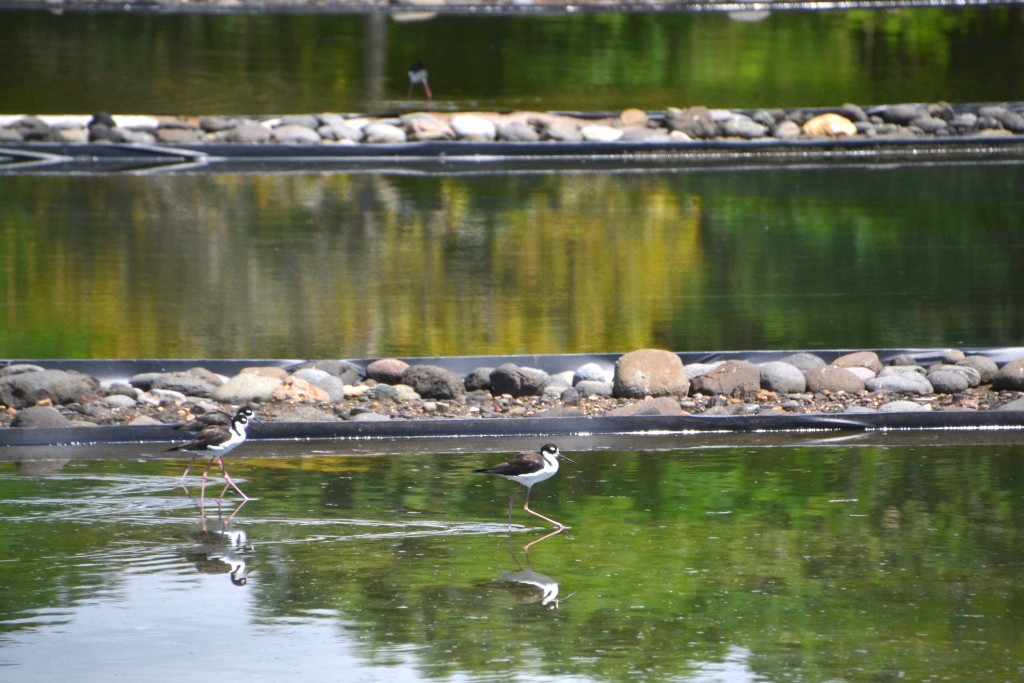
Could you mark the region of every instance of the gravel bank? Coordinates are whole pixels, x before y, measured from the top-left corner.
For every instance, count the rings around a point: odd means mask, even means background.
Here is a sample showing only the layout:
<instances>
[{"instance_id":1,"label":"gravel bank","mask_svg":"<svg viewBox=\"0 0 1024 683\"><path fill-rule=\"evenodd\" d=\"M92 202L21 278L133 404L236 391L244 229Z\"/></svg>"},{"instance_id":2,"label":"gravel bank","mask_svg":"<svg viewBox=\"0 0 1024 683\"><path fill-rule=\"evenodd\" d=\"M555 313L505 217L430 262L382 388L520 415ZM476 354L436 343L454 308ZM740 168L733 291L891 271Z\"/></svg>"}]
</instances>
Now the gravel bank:
<instances>
[{"instance_id":1,"label":"gravel bank","mask_svg":"<svg viewBox=\"0 0 1024 683\"><path fill-rule=\"evenodd\" d=\"M185 117L121 116L99 113L89 116L50 116L16 115L0 116L0 144L43 142L72 143L111 143L153 145L326 145L341 146L396 145L409 142L596 143L695 143L715 141L775 140L784 142L886 139L927 141L954 138L1024 138L1024 103L971 105L931 104L900 104L866 107L848 103L829 109L785 109L729 110L695 106L652 112L631 108L616 114L574 114L522 111L505 113L420 111L401 115L323 114L246 117L218 116Z\"/></svg>"},{"instance_id":2,"label":"gravel bank","mask_svg":"<svg viewBox=\"0 0 1024 683\"><path fill-rule=\"evenodd\" d=\"M436 419L511 419L529 417L620 417L658 415L774 415L896 413L920 411L1024 411L1024 356L998 364L988 356L949 350L937 361L919 365L914 356L904 353L883 358L873 351L852 352L833 357L798 352L763 363L737 358L711 363L683 363L679 354L655 349L643 349L618 356L614 363L587 363L555 373L507 362L494 367L482 365L463 375L437 365L386 358L360 365L340 360L313 361L288 367L256 366L245 368L230 377L197 367L183 371L139 373L125 381L104 381L80 372L16 363L0 369L0 444L5 430L39 427L176 424L210 411L232 411L235 405L251 404L263 422L379 422Z\"/></svg>"}]
</instances>

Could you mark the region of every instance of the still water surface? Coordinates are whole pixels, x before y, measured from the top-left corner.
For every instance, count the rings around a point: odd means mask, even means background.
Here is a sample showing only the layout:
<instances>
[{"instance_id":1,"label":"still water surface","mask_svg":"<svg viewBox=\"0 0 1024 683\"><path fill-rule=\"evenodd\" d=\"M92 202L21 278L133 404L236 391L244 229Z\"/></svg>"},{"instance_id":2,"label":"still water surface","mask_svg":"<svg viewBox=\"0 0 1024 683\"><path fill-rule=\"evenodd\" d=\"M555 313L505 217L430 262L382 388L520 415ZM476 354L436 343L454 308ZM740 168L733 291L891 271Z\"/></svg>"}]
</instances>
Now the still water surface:
<instances>
[{"instance_id":1,"label":"still water surface","mask_svg":"<svg viewBox=\"0 0 1024 683\"><path fill-rule=\"evenodd\" d=\"M397 23L383 17L274 15L190 16L0 12L0 62L11 66L0 71L0 113L85 114L101 110L137 114L274 114L331 111L397 111L426 106L421 92L408 100L406 69L417 58L427 62L438 109L614 110L631 107L655 110L669 106L756 107L836 106L848 101L866 104L939 101L968 102L1019 100L1024 87L1024 16L1017 7L879 12L776 13L761 23L739 23L722 14L595 14L542 17L440 17L427 22Z\"/></svg>"},{"instance_id":2,"label":"still water surface","mask_svg":"<svg viewBox=\"0 0 1024 683\"><path fill-rule=\"evenodd\" d=\"M535 491L533 507L572 526L523 553L522 546L547 532L518 510L511 536L505 522L507 482L469 471L501 459L497 454L338 456L325 449L283 453L235 461L232 471L255 497L224 526L209 503L204 532L197 502L176 486L183 460L73 461L47 475L0 462L0 670L6 680L183 680L212 674L247 680L712 681L1016 681L1024 674L1024 552L1024 453L1019 446L833 448L800 447L572 452L575 461ZM232 564L245 576L245 586L231 581Z\"/></svg>"},{"instance_id":3,"label":"still water surface","mask_svg":"<svg viewBox=\"0 0 1024 683\"><path fill-rule=\"evenodd\" d=\"M804 348L1017 346L1024 337L1024 268L1024 164L653 172L640 174L568 173L420 177L340 174L0 177L0 358L212 357L333 358L529 353L620 352L651 346L683 351Z\"/></svg>"}]
</instances>

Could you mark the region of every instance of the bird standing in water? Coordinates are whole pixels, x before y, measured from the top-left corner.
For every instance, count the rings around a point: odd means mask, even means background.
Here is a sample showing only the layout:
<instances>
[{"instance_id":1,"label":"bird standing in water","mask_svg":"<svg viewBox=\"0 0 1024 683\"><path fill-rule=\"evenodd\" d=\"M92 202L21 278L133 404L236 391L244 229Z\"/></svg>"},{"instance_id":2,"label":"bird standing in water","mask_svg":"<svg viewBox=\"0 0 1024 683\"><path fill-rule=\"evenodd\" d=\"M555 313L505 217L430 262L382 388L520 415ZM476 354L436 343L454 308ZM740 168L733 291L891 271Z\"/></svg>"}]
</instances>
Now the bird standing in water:
<instances>
[{"instance_id":1,"label":"bird standing in water","mask_svg":"<svg viewBox=\"0 0 1024 683\"><path fill-rule=\"evenodd\" d=\"M246 429L253 412L250 407L243 407L236 412L227 425L213 423L202 428L191 441L171 448L166 451L195 451L182 477L182 485L199 452L209 452L213 454L202 475L201 500L204 498L206 481L209 470L215 460L219 462L223 477L227 484L218 498L222 498L229 485L237 491L245 501L249 499L233 481L228 474L222 457L243 443L247 438Z\"/></svg>"},{"instance_id":2,"label":"bird standing in water","mask_svg":"<svg viewBox=\"0 0 1024 683\"><path fill-rule=\"evenodd\" d=\"M504 463L488 468L477 469L473 471L501 476L525 486L528 490L523 510L552 524L559 530L566 529L565 525L530 509L529 502L533 485L550 478L559 470L559 458L576 463L561 453L556 445L548 444L542 447L539 452L523 452ZM518 488L509 499L509 522L511 530L512 511Z\"/></svg>"},{"instance_id":3,"label":"bird standing in water","mask_svg":"<svg viewBox=\"0 0 1024 683\"><path fill-rule=\"evenodd\" d=\"M428 79L428 72L422 61L418 60L410 67L408 72L409 82L410 80L407 99L411 99L414 87L418 84L422 84L428 101L432 101L432 93L429 86Z\"/></svg>"}]
</instances>

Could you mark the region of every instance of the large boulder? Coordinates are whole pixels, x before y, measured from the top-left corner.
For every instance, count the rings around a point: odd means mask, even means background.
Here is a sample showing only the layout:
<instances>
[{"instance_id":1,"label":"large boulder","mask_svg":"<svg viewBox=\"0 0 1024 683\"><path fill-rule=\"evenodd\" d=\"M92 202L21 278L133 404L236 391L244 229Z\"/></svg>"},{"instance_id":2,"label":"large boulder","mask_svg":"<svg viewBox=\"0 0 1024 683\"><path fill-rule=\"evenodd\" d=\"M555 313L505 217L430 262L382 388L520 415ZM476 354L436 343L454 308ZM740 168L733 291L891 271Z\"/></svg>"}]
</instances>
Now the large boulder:
<instances>
[{"instance_id":1,"label":"large boulder","mask_svg":"<svg viewBox=\"0 0 1024 683\"><path fill-rule=\"evenodd\" d=\"M1010 390L1019 391L1024 390L1024 359L1017 359L1006 364L996 373L992 380L992 388L999 390Z\"/></svg>"},{"instance_id":2,"label":"large boulder","mask_svg":"<svg viewBox=\"0 0 1024 683\"><path fill-rule=\"evenodd\" d=\"M274 392L283 382L283 378L263 375L252 372L242 372L214 390L213 398L219 401L234 404L242 404L252 402L266 402L271 400Z\"/></svg>"},{"instance_id":3,"label":"large boulder","mask_svg":"<svg viewBox=\"0 0 1024 683\"><path fill-rule=\"evenodd\" d=\"M828 391L833 393L840 392L855 394L865 390L865 382L855 374L847 369L831 365L826 365L805 373L808 390L817 393Z\"/></svg>"},{"instance_id":4,"label":"large boulder","mask_svg":"<svg viewBox=\"0 0 1024 683\"><path fill-rule=\"evenodd\" d=\"M614 396L622 398L643 398L647 396L687 395L690 385L683 362L678 355L669 351L656 349L643 349L624 354L616 361L613 382Z\"/></svg>"},{"instance_id":5,"label":"large boulder","mask_svg":"<svg viewBox=\"0 0 1024 683\"><path fill-rule=\"evenodd\" d=\"M19 428L43 428L66 427L71 426L71 422L55 408L47 406L31 406L23 409L12 419L11 426Z\"/></svg>"},{"instance_id":6,"label":"large boulder","mask_svg":"<svg viewBox=\"0 0 1024 683\"><path fill-rule=\"evenodd\" d=\"M80 373L60 370L42 370L34 372L26 372L0 377L0 404L16 408L34 405L46 398L56 404L84 402L84 397L97 394L100 383L95 379Z\"/></svg>"},{"instance_id":7,"label":"large boulder","mask_svg":"<svg viewBox=\"0 0 1024 683\"><path fill-rule=\"evenodd\" d=\"M368 378L381 383L392 385L401 383L403 375L410 366L407 362L394 358L384 358L373 361L367 365L366 372L367 379Z\"/></svg>"},{"instance_id":8,"label":"large boulder","mask_svg":"<svg viewBox=\"0 0 1024 683\"><path fill-rule=\"evenodd\" d=\"M512 363L505 363L494 369L490 374L491 393L497 396L507 394L515 397L524 396L540 395L545 387L550 381L549 375L540 369L518 366Z\"/></svg>"},{"instance_id":9,"label":"large boulder","mask_svg":"<svg viewBox=\"0 0 1024 683\"><path fill-rule=\"evenodd\" d=\"M802 371L792 364L780 361L773 361L763 364L760 368L760 379L762 388L779 393L803 393L806 388L806 380Z\"/></svg>"},{"instance_id":10,"label":"large boulder","mask_svg":"<svg viewBox=\"0 0 1024 683\"><path fill-rule=\"evenodd\" d=\"M401 383L409 386L423 398L442 399L460 399L464 397L466 392L462 379L454 373L442 367L430 365L415 365L410 367L402 374Z\"/></svg>"},{"instance_id":11,"label":"large boulder","mask_svg":"<svg viewBox=\"0 0 1024 683\"><path fill-rule=\"evenodd\" d=\"M695 379L692 384L693 391L708 395L726 395L755 393L761 389L761 367L748 361L738 360L728 360L704 375Z\"/></svg>"}]
</instances>

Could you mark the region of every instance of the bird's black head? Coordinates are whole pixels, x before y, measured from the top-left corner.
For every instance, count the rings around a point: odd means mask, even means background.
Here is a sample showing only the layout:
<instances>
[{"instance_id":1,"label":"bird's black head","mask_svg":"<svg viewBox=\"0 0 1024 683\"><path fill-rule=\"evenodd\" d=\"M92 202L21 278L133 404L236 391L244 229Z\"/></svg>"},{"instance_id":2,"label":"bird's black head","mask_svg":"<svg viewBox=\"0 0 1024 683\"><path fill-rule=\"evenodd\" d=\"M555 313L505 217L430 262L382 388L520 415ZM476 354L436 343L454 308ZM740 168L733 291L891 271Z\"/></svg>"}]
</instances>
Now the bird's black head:
<instances>
[{"instance_id":1,"label":"bird's black head","mask_svg":"<svg viewBox=\"0 0 1024 683\"><path fill-rule=\"evenodd\" d=\"M563 454L561 454L557 446L553 444L546 444L540 449L541 454L546 456L563 459L575 464L575 462Z\"/></svg>"}]
</instances>

